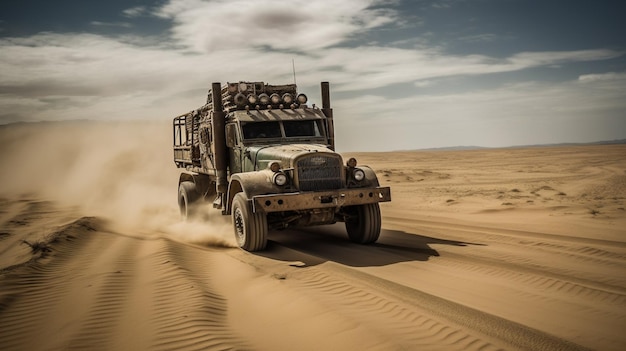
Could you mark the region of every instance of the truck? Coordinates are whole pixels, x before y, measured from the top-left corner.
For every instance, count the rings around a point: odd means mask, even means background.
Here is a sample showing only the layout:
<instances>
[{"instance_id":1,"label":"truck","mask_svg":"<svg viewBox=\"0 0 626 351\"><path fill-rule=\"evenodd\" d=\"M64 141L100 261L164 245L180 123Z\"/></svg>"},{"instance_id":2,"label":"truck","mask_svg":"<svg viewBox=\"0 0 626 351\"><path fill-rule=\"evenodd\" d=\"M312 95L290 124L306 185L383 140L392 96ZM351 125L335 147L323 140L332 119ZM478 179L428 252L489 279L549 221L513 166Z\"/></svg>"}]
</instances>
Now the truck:
<instances>
[{"instance_id":1,"label":"truck","mask_svg":"<svg viewBox=\"0 0 626 351\"><path fill-rule=\"evenodd\" d=\"M321 82L321 107L307 105L308 97L302 93L298 93L296 84L271 85L263 82L237 81L223 85L219 82L212 83L205 105L173 118L173 145L175 166L182 169L178 182L178 204L183 220L201 214L210 218L215 214L231 216L236 241L239 247L250 252L266 249L269 231L344 222L348 238L355 243L368 244L378 241L381 229L381 215L379 203L391 201L390 187L381 187L375 173L370 167L358 165L356 158L350 158L344 163L342 156L335 151L333 111L330 105L330 86L328 82Z\"/></svg>"}]
</instances>

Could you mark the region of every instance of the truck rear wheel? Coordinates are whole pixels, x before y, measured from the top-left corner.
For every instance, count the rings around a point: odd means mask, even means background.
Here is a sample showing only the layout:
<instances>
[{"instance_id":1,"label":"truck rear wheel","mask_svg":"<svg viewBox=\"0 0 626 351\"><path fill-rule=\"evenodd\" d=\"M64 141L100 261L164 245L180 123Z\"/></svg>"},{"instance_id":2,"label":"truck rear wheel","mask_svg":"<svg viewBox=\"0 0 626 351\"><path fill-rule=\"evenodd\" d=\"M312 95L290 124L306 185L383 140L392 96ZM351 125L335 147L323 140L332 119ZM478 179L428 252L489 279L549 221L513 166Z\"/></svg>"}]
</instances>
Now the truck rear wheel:
<instances>
[{"instance_id":1,"label":"truck rear wheel","mask_svg":"<svg viewBox=\"0 0 626 351\"><path fill-rule=\"evenodd\" d=\"M183 220L188 220L192 218L198 214L199 210L199 204L200 194L197 192L195 184L192 182L186 181L180 183L179 187L178 198L178 202L181 215Z\"/></svg>"},{"instance_id":2,"label":"truck rear wheel","mask_svg":"<svg viewBox=\"0 0 626 351\"><path fill-rule=\"evenodd\" d=\"M235 236L239 247L247 251L257 251L265 249L267 242L267 235L268 229L267 218L265 214L259 212L253 213L250 205L247 200L246 196L242 193L237 193L233 199L232 212L232 217Z\"/></svg>"},{"instance_id":3,"label":"truck rear wheel","mask_svg":"<svg viewBox=\"0 0 626 351\"><path fill-rule=\"evenodd\" d=\"M380 208L378 203L369 204L344 207L344 212L346 213L345 226L350 240L356 243L365 244L375 243L379 237L381 229L381 221Z\"/></svg>"}]
</instances>

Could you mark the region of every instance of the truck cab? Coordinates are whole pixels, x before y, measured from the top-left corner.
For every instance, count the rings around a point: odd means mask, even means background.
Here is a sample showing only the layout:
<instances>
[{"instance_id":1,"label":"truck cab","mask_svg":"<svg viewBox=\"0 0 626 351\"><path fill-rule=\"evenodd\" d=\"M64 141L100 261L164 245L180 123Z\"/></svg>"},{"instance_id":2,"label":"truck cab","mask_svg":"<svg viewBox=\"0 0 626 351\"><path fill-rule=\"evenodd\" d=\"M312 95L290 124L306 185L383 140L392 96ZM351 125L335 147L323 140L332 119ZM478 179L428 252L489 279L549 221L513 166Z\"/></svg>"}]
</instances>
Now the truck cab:
<instances>
[{"instance_id":1,"label":"truck cab","mask_svg":"<svg viewBox=\"0 0 626 351\"><path fill-rule=\"evenodd\" d=\"M211 202L215 211L232 217L235 236L240 247L251 252L266 248L268 231L294 227L320 225L344 222L350 240L363 244L374 243L380 235L381 222L379 202L391 201L390 188L380 186L373 170L366 166L360 166L354 158L345 161L334 149L334 128L329 96L329 83L322 82L322 108L307 105L307 95L297 93L295 84L279 85L241 81L224 85L213 83L206 105L174 118L174 161L177 167L185 169L179 177L178 203L183 217L188 219L198 211L202 202Z\"/></svg>"},{"instance_id":2,"label":"truck cab","mask_svg":"<svg viewBox=\"0 0 626 351\"><path fill-rule=\"evenodd\" d=\"M272 148L283 145L319 145L328 150L326 130L322 113L319 109L295 109L288 110L235 111L226 122L226 138L229 155L230 169L232 173L255 171L266 168L268 160L263 156L267 154L269 150L279 151Z\"/></svg>"}]
</instances>

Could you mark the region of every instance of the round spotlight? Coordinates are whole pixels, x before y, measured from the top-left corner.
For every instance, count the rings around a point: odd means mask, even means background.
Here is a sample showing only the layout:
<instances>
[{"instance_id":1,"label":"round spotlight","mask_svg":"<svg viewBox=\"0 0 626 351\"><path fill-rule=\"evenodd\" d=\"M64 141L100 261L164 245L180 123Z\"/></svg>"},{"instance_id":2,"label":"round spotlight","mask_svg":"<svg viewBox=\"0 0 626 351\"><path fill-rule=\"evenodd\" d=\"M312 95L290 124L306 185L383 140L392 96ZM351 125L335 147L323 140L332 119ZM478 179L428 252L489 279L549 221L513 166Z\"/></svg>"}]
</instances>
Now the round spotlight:
<instances>
[{"instance_id":1,"label":"round spotlight","mask_svg":"<svg viewBox=\"0 0 626 351\"><path fill-rule=\"evenodd\" d=\"M263 93L258 96L259 100L262 105L267 105L269 103L270 99L270 97L265 93Z\"/></svg>"},{"instance_id":2,"label":"round spotlight","mask_svg":"<svg viewBox=\"0 0 626 351\"><path fill-rule=\"evenodd\" d=\"M297 97L297 102L302 105L302 104L306 104L308 100L307 96L304 94L299 94Z\"/></svg>"},{"instance_id":3,"label":"round spotlight","mask_svg":"<svg viewBox=\"0 0 626 351\"><path fill-rule=\"evenodd\" d=\"M356 167L357 163L357 160L354 158L350 158L347 162L347 166L351 168L352 168Z\"/></svg>"},{"instance_id":4,"label":"round spotlight","mask_svg":"<svg viewBox=\"0 0 626 351\"><path fill-rule=\"evenodd\" d=\"M288 105L292 103L293 101L293 96L289 93L284 93L282 97L283 102Z\"/></svg>"},{"instance_id":5,"label":"round spotlight","mask_svg":"<svg viewBox=\"0 0 626 351\"><path fill-rule=\"evenodd\" d=\"M238 84L236 83L228 83L228 91L231 93L236 93L238 90Z\"/></svg>"},{"instance_id":6,"label":"round spotlight","mask_svg":"<svg viewBox=\"0 0 626 351\"><path fill-rule=\"evenodd\" d=\"M365 174L363 170L359 169L355 169L353 173L354 180L361 181L365 178Z\"/></svg>"},{"instance_id":7,"label":"round spotlight","mask_svg":"<svg viewBox=\"0 0 626 351\"><path fill-rule=\"evenodd\" d=\"M273 93L272 95L271 93L270 99L272 103L272 104L276 105L280 103L281 98L280 97L277 93Z\"/></svg>"},{"instance_id":8,"label":"round spotlight","mask_svg":"<svg viewBox=\"0 0 626 351\"><path fill-rule=\"evenodd\" d=\"M234 97L234 101L237 106L242 107L245 105L247 100L246 99L245 95L241 93L239 93Z\"/></svg>"},{"instance_id":9,"label":"round spotlight","mask_svg":"<svg viewBox=\"0 0 626 351\"><path fill-rule=\"evenodd\" d=\"M256 103L258 99L257 95L253 94L249 94L247 98L247 99L250 104L254 104Z\"/></svg>"},{"instance_id":10,"label":"round spotlight","mask_svg":"<svg viewBox=\"0 0 626 351\"><path fill-rule=\"evenodd\" d=\"M269 166L270 170L274 172L278 172L280 169L280 163L275 161L274 161L269 164Z\"/></svg>"},{"instance_id":11,"label":"round spotlight","mask_svg":"<svg viewBox=\"0 0 626 351\"><path fill-rule=\"evenodd\" d=\"M273 177L273 181L276 185L281 186L282 186L286 184L288 179L287 178L286 174L282 173L276 173Z\"/></svg>"},{"instance_id":12,"label":"round spotlight","mask_svg":"<svg viewBox=\"0 0 626 351\"><path fill-rule=\"evenodd\" d=\"M242 92L246 92L248 89L248 85L246 83L242 82L240 82L239 85L239 91Z\"/></svg>"}]
</instances>

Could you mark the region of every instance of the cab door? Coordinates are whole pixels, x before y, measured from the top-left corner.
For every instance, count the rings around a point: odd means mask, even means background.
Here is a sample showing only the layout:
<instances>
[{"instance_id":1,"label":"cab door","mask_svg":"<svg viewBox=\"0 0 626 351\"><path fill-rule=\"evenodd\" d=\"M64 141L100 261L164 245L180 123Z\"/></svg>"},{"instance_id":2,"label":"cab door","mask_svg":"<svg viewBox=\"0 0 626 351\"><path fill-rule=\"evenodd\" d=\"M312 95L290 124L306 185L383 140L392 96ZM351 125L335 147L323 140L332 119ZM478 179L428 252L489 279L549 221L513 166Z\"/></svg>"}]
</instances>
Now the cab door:
<instances>
[{"instance_id":1,"label":"cab door","mask_svg":"<svg viewBox=\"0 0 626 351\"><path fill-rule=\"evenodd\" d=\"M226 141L228 149L229 155L229 165L231 174L237 173L241 173L243 169L242 166L245 157L244 146L241 141L239 129L237 123L227 123L226 126Z\"/></svg>"}]
</instances>

